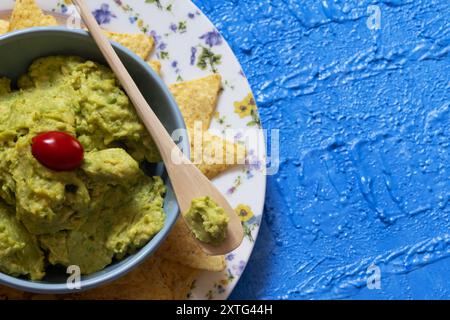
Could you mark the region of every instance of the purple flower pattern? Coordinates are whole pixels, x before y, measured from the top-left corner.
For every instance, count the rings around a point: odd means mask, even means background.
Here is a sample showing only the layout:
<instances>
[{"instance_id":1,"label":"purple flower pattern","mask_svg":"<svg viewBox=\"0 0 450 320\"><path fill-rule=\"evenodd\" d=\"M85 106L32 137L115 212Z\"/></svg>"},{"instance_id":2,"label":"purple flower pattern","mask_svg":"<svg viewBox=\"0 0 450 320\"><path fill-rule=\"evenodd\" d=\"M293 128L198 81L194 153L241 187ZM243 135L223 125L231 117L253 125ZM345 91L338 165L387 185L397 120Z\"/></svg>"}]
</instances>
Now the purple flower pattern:
<instances>
[{"instance_id":1,"label":"purple flower pattern","mask_svg":"<svg viewBox=\"0 0 450 320\"><path fill-rule=\"evenodd\" d=\"M246 262L242 260L236 265L232 265L234 266L232 267L235 272L234 274L237 276L240 276L244 270L246 265Z\"/></svg>"},{"instance_id":2,"label":"purple flower pattern","mask_svg":"<svg viewBox=\"0 0 450 320\"><path fill-rule=\"evenodd\" d=\"M169 27L170 30L174 32L176 32L178 28L176 24L175 23L171 23Z\"/></svg>"},{"instance_id":3,"label":"purple flower pattern","mask_svg":"<svg viewBox=\"0 0 450 320\"><path fill-rule=\"evenodd\" d=\"M190 61L190 65L194 65L196 60L197 48L195 47L191 47L191 54Z\"/></svg>"},{"instance_id":4,"label":"purple flower pattern","mask_svg":"<svg viewBox=\"0 0 450 320\"><path fill-rule=\"evenodd\" d=\"M100 8L95 10L92 12L98 23L98 24L102 25L103 24L107 24L111 22L111 18L117 18L117 16L109 10L109 5L105 3L103 4L102 4Z\"/></svg>"},{"instance_id":5,"label":"purple flower pattern","mask_svg":"<svg viewBox=\"0 0 450 320\"><path fill-rule=\"evenodd\" d=\"M166 43L162 41L162 37L160 35L159 36L155 30L151 30L153 31L150 31L150 34L153 38L155 42L156 49L162 51L166 49L167 48L167 44Z\"/></svg>"},{"instance_id":6,"label":"purple flower pattern","mask_svg":"<svg viewBox=\"0 0 450 320\"><path fill-rule=\"evenodd\" d=\"M63 13L63 14L67 12L68 10L67 6L64 4L62 4L61 7L61 13Z\"/></svg>"},{"instance_id":7,"label":"purple flower pattern","mask_svg":"<svg viewBox=\"0 0 450 320\"><path fill-rule=\"evenodd\" d=\"M228 254L225 258L227 261L233 261L233 260L235 256L235 254L233 253Z\"/></svg>"},{"instance_id":8,"label":"purple flower pattern","mask_svg":"<svg viewBox=\"0 0 450 320\"><path fill-rule=\"evenodd\" d=\"M213 30L213 31L208 32L199 37L201 39L210 47L217 46L221 45L223 42L222 36L220 34L217 30Z\"/></svg>"}]
</instances>

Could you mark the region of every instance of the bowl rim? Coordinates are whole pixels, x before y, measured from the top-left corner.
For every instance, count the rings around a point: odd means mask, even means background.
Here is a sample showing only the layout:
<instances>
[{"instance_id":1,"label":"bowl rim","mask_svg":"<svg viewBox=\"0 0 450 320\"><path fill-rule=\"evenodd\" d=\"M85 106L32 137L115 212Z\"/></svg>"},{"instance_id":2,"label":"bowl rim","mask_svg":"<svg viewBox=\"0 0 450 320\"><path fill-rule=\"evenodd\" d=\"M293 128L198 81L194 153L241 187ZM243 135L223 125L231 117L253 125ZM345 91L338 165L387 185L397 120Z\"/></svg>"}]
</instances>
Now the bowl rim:
<instances>
[{"instance_id":1,"label":"bowl rim","mask_svg":"<svg viewBox=\"0 0 450 320\"><path fill-rule=\"evenodd\" d=\"M109 265L105 268L116 266L112 269L105 272L105 269L89 275L89 279L81 279L80 284L81 289L70 289L66 283L47 283L40 281L35 281L19 278L0 272L0 284L24 291L43 294L57 294L78 293L104 285L113 281L123 276L138 266L153 254L155 250L159 247L170 232L180 213L177 203L169 209L174 213L172 215L166 214L166 219L164 229L158 232L147 244L125 259ZM111 41L114 48L118 52L126 55L137 63L152 77L174 114L175 122L180 129L184 129L180 143L184 153L188 158L190 155L190 149L189 138L186 132L186 127L184 119L178 106L167 86L162 79L145 61L130 50L116 42ZM87 31L58 26L59 27L35 27L11 32L0 36L0 45L4 42L15 38L28 37L49 33L70 35L76 37L88 37L92 39L92 43L96 45ZM172 188L168 177L166 187Z\"/></svg>"}]
</instances>

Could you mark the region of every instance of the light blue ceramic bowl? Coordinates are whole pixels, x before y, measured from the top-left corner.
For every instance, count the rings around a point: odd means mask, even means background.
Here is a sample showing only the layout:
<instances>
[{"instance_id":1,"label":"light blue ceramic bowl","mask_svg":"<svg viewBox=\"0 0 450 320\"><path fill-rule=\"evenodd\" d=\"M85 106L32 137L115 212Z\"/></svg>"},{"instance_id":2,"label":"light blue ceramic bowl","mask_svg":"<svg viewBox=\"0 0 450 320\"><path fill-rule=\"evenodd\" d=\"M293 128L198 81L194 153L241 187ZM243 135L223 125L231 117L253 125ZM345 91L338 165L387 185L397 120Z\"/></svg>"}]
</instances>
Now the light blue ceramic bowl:
<instances>
[{"instance_id":1,"label":"light blue ceramic bowl","mask_svg":"<svg viewBox=\"0 0 450 320\"><path fill-rule=\"evenodd\" d=\"M14 80L26 72L32 61L38 58L53 55L76 55L102 63L106 63L95 43L87 32L57 27L49 28L35 28L14 32L0 37L0 76L5 76ZM115 42L114 47L116 51L152 108L170 134L177 129L185 129L185 125L180 112L173 98L168 89L158 76L144 61L127 49ZM167 217L164 228L146 245L137 252L121 261L114 263L101 271L81 278L81 290L86 290L103 285L124 275L140 264L154 252L168 234L178 217L179 211L172 189L163 165L159 164L152 169L154 173L162 176L168 188L164 207ZM47 269L47 276L41 281L30 281L26 279L12 277L0 272L0 283L18 289L31 292L52 294L59 293L70 293L75 291L68 288L66 283L69 276L64 268L51 267ZM187 136L183 134L177 144L189 156L189 145Z\"/></svg>"}]
</instances>

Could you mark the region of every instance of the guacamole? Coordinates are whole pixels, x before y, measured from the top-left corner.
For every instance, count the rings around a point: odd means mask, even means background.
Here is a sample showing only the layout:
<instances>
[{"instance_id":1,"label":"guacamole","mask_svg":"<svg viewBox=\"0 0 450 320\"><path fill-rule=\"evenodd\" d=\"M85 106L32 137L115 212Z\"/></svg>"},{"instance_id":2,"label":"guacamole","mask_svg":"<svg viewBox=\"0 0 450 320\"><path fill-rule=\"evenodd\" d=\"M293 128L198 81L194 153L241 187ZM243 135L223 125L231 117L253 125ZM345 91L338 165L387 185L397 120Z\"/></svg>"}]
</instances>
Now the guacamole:
<instances>
[{"instance_id":1,"label":"guacamole","mask_svg":"<svg viewBox=\"0 0 450 320\"><path fill-rule=\"evenodd\" d=\"M128 98L119 85L111 70L99 64L76 57L54 56L39 59L31 65L29 72L19 79L15 90L8 79L0 79L0 271L15 276L27 276L34 280L43 278L46 264L78 265L84 275L101 270L115 259L119 259L141 247L163 228L165 220L163 206L165 187L161 178L146 176L139 166L144 162L156 162L160 160L156 147L138 118ZM46 168L35 159L31 152L32 138L40 133L50 131L61 131L76 137L85 150L83 166L73 171L56 172Z\"/></svg>"},{"instance_id":2,"label":"guacamole","mask_svg":"<svg viewBox=\"0 0 450 320\"><path fill-rule=\"evenodd\" d=\"M214 245L219 245L224 241L226 237L229 218L224 209L220 207L209 197L201 197L193 200L189 211L185 214L185 218L191 230L200 241Z\"/></svg>"}]
</instances>

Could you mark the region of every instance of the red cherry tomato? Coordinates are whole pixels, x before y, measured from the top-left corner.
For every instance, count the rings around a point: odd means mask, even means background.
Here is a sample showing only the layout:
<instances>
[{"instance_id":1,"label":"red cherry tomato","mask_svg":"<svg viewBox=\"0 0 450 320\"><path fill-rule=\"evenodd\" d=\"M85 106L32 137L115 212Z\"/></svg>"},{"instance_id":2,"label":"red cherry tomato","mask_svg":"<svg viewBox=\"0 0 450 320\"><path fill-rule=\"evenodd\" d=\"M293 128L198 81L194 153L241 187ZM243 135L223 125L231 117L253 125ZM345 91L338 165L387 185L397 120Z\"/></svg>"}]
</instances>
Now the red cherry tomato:
<instances>
[{"instance_id":1,"label":"red cherry tomato","mask_svg":"<svg viewBox=\"0 0 450 320\"><path fill-rule=\"evenodd\" d=\"M66 133L53 131L40 134L36 136L32 139L32 155L44 166L55 171L68 171L73 170L81 166L84 156L84 151L82 146L78 140Z\"/></svg>"}]
</instances>

